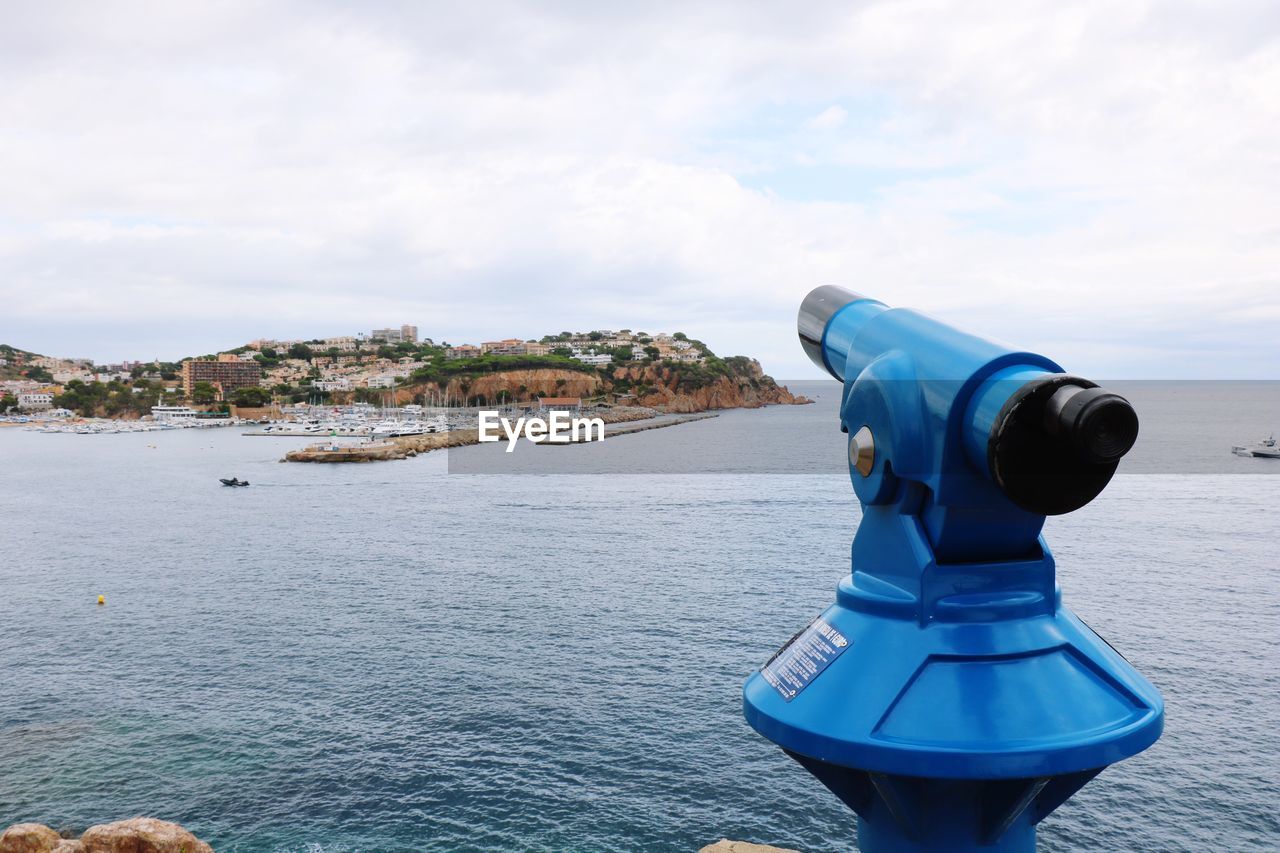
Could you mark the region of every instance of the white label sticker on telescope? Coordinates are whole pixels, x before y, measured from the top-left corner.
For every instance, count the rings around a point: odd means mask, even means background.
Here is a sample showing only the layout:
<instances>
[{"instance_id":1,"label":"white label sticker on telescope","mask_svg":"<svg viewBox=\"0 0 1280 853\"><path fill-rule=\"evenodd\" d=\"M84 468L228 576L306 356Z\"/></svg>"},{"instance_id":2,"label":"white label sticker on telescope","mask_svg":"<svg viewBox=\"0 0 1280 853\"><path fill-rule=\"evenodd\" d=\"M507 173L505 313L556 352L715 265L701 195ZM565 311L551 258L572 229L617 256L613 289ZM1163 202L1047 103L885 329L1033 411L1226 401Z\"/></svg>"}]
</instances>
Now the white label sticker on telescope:
<instances>
[{"instance_id":1,"label":"white label sticker on telescope","mask_svg":"<svg viewBox=\"0 0 1280 853\"><path fill-rule=\"evenodd\" d=\"M851 645L847 638L819 616L775 653L761 669L762 676L788 702L802 691Z\"/></svg>"}]
</instances>

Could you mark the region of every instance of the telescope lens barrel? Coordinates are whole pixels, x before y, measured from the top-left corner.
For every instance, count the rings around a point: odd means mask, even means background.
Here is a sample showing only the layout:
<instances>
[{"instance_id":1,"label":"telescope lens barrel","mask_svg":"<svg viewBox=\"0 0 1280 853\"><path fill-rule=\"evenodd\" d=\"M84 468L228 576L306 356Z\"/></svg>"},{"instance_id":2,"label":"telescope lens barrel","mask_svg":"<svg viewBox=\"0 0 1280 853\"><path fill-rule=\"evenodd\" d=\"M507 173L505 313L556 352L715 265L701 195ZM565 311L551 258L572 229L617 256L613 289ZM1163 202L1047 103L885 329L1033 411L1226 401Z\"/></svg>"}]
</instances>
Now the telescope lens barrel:
<instances>
[{"instance_id":1,"label":"telescope lens barrel","mask_svg":"<svg viewBox=\"0 0 1280 853\"><path fill-rule=\"evenodd\" d=\"M844 367L830 365L824 356L824 340L828 323L839 310L850 303L862 300L866 297L837 286L825 285L812 290L804 299L799 310L797 322L798 333L802 347L814 364L825 370L838 380L845 378L839 372Z\"/></svg>"}]
</instances>

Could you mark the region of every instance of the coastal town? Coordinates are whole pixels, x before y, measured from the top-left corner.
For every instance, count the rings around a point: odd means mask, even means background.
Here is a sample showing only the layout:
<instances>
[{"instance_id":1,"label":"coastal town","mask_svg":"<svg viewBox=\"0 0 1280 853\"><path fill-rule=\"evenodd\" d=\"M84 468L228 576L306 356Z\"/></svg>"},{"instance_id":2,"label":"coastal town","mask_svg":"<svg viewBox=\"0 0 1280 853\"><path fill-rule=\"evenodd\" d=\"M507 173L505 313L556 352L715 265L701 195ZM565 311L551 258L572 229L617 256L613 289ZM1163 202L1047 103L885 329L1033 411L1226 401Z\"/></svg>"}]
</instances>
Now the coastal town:
<instances>
[{"instance_id":1,"label":"coastal town","mask_svg":"<svg viewBox=\"0 0 1280 853\"><path fill-rule=\"evenodd\" d=\"M562 332L537 339L505 338L476 344L440 342L419 335L417 326L406 324L343 336L308 339L261 339L217 353L182 360L96 364L89 359L46 356L0 344L0 422L42 431L94 434L253 424L253 435L353 437L368 442L401 442L391 452L422 450L471 440L481 408L495 407L532 414L589 411L609 423L658 419L662 426L686 421L709 410L801 402L763 373L757 361L743 356L719 358L703 343L684 334L602 330ZM629 432L651 426L643 423L627 427Z\"/></svg>"}]
</instances>

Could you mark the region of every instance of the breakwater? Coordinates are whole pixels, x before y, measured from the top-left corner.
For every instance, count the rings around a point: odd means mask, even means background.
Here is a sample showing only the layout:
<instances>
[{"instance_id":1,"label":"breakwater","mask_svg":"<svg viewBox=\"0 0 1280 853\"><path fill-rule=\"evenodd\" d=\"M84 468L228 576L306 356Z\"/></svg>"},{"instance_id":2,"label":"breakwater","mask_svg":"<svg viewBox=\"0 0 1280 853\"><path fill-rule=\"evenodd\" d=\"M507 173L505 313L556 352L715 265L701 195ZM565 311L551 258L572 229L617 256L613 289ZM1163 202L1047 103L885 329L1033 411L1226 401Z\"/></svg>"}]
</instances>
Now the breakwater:
<instances>
[{"instance_id":1,"label":"breakwater","mask_svg":"<svg viewBox=\"0 0 1280 853\"><path fill-rule=\"evenodd\" d=\"M447 432L395 437L386 441L373 444L343 445L331 442L324 442L305 448L289 451L281 462L343 463L402 460L433 450L479 444L479 429L455 429ZM639 408L626 408L607 411L598 415L607 425L623 423L627 425L607 431L606 436L613 437L717 417L715 413L700 413L685 415L660 415L652 410ZM565 446L562 444L544 443L536 446Z\"/></svg>"}]
</instances>

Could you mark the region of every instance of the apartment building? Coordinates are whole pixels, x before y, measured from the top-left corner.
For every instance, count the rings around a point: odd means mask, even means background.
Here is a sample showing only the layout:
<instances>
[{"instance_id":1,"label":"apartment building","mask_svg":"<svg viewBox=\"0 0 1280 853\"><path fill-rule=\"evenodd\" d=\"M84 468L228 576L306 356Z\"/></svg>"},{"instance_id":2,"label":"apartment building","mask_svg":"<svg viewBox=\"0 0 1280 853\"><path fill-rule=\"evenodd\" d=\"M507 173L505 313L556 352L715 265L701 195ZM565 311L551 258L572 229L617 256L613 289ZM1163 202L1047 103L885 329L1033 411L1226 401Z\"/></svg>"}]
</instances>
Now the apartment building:
<instances>
[{"instance_id":1,"label":"apartment building","mask_svg":"<svg viewBox=\"0 0 1280 853\"><path fill-rule=\"evenodd\" d=\"M261 366L255 362L243 362L233 355L220 355L217 360L189 360L182 362L182 387L188 396L192 395L196 384L202 382L211 383L219 392L220 396L224 398L241 388L259 385L262 378Z\"/></svg>"},{"instance_id":2,"label":"apartment building","mask_svg":"<svg viewBox=\"0 0 1280 853\"><path fill-rule=\"evenodd\" d=\"M481 347L482 353L496 355L522 355L526 354L526 342L520 339L505 339L498 341L482 342Z\"/></svg>"}]
</instances>

